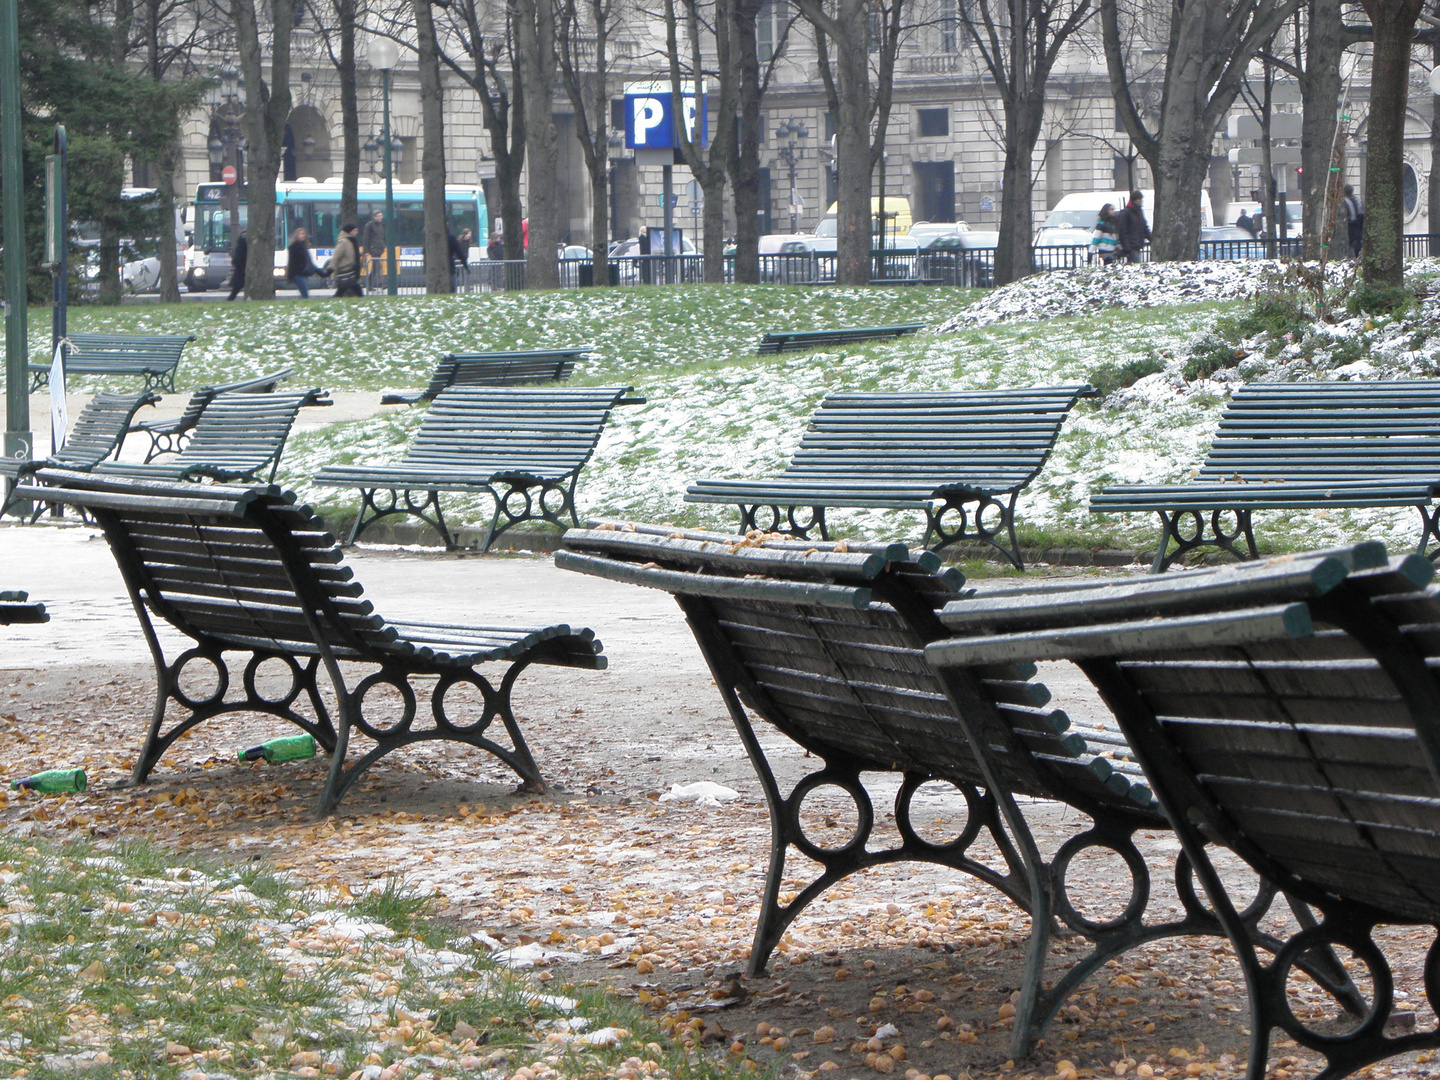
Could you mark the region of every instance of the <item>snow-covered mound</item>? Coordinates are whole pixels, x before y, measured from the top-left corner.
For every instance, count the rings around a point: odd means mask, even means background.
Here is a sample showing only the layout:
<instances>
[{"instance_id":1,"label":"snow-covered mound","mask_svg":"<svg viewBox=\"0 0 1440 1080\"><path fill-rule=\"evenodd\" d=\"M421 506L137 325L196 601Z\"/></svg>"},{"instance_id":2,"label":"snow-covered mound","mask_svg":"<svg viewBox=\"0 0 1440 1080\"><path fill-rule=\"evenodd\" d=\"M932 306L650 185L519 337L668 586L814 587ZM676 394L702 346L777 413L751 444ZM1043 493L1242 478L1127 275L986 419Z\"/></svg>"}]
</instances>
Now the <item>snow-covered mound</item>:
<instances>
[{"instance_id":1,"label":"snow-covered mound","mask_svg":"<svg viewBox=\"0 0 1440 1080\"><path fill-rule=\"evenodd\" d=\"M1034 275L996 290L939 326L938 334L1015 320L1035 320L1094 312L1115 307L1136 308L1239 299L1252 296L1281 278L1285 264L1268 260L1152 263L1056 271ZM1344 272L1339 266L1333 270L1337 275Z\"/></svg>"}]
</instances>

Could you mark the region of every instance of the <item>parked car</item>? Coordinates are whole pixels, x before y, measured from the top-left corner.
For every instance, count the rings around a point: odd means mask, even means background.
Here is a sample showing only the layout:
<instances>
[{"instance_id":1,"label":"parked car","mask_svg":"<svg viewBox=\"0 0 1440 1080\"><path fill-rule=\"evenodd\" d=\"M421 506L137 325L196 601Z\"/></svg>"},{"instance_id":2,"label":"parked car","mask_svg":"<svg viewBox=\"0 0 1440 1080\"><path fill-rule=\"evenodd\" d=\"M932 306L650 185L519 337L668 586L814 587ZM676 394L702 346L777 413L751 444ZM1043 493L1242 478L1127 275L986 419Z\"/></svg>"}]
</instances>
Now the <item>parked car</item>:
<instances>
[{"instance_id":1,"label":"parked car","mask_svg":"<svg viewBox=\"0 0 1440 1080\"><path fill-rule=\"evenodd\" d=\"M659 280L654 276L660 272L660 265L663 261L663 251L651 251L650 255L642 256L640 249L640 239L632 237L615 243L609 251L609 258L614 268L611 273L613 282L619 284L647 284ZM681 281L700 281L703 276L703 270L699 265L699 260L686 259L681 262L679 275ZM693 256L700 253L690 238L682 236L680 256Z\"/></svg>"},{"instance_id":2,"label":"parked car","mask_svg":"<svg viewBox=\"0 0 1440 1080\"><path fill-rule=\"evenodd\" d=\"M910 228L908 235L922 252L939 239L953 237L970 229L966 222L918 222Z\"/></svg>"},{"instance_id":3,"label":"parked car","mask_svg":"<svg viewBox=\"0 0 1440 1080\"><path fill-rule=\"evenodd\" d=\"M950 236L938 238L920 254L917 263L921 276L940 279L943 283L965 287L991 287L994 283L994 268L995 250L998 245L998 231L986 230L970 230Z\"/></svg>"},{"instance_id":4,"label":"parked car","mask_svg":"<svg viewBox=\"0 0 1440 1080\"><path fill-rule=\"evenodd\" d=\"M1216 259L1221 260L1241 260L1267 257L1267 243L1261 239L1257 239L1247 230L1231 225L1201 228L1198 258L1202 260Z\"/></svg>"}]
</instances>

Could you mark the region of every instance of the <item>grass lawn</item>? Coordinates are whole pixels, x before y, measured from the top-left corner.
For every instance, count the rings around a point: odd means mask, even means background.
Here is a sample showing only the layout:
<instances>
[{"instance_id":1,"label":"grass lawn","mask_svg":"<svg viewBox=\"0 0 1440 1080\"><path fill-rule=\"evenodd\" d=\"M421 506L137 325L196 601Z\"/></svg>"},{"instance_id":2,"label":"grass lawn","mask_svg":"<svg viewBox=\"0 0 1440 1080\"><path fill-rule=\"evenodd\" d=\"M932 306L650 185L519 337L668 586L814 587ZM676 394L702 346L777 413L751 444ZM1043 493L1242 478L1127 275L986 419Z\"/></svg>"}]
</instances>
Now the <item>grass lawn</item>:
<instances>
[{"instance_id":1,"label":"grass lawn","mask_svg":"<svg viewBox=\"0 0 1440 1080\"><path fill-rule=\"evenodd\" d=\"M1001 323L942 335L926 332L892 341L807 353L757 358L753 350L764 330L922 322L933 328L983 294L942 288L851 289L761 286L694 286L435 297L287 300L266 305L219 302L73 309L70 326L78 330L194 333L179 375L182 386L230 380L289 365L298 369L292 385L365 392L423 386L437 357L447 351L589 344L596 353L573 383L631 385L648 398L648 405L618 409L577 490L581 514L711 527L734 527L734 510L683 502L684 487L701 476L759 476L783 466L815 406L831 390L919 391L1085 382L1102 367L1151 353L1180 356L1234 304L1206 303L1145 309L1110 308L1081 316ZM1091 517L1086 508L1090 492L1107 483L1181 481L1200 463L1222 396L1160 392L1129 408L1083 401L1068 421L1050 463L1020 500L1018 514L1022 543L1135 550L1155 542L1153 516ZM342 489L311 487L307 478L328 461L393 461L420 422L421 410L410 408L292 438L281 479L337 523L352 516L358 499ZM1378 535L1401 551L1417 536L1413 512L1334 511L1256 520L1263 542L1277 550L1304 549ZM881 511L838 511L830 515L838 535L918 539L923 528L918 516ZM446 513L456 525L488 521L489 501L448 496ZM40 359L48 341L48 311L32 312L34 354Z\"/></svg>"}]
</instances>

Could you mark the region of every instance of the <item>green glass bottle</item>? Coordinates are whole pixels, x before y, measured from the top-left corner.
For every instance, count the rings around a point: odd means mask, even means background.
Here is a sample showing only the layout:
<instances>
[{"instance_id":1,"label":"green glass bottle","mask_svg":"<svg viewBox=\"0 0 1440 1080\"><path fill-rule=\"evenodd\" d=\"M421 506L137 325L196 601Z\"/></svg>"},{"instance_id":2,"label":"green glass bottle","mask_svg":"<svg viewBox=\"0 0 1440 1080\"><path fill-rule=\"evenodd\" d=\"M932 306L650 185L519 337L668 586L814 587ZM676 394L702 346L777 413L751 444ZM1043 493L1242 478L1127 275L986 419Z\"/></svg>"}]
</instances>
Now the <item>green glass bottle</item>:
<instances>
[{"instance_id":1,"label":"green glass bottle","mask_svg":"<svg viewBox=\"0 0 1440 1080\"><path fill-rule=\"evenodd\" d=\"M43 771L19 780L12 781L10 786L12 790L28 789L47 794L53 793L82 792L86 790L87 780L85 770L78 769L58 769Z\"/></svg>"},{"instance_id":2,"label":"green glass bottle","mask_svg":"<svg viewBox=\"0 0 1440 1080\"><path fill-rule=\"evenodd\" d=\"M263 759L268 762L275 763L315 757L316 751L315 739L309 733L270 740L261 745L240 751L238 755L239 762L251 762Z\"/></svg>"}]
</instances>

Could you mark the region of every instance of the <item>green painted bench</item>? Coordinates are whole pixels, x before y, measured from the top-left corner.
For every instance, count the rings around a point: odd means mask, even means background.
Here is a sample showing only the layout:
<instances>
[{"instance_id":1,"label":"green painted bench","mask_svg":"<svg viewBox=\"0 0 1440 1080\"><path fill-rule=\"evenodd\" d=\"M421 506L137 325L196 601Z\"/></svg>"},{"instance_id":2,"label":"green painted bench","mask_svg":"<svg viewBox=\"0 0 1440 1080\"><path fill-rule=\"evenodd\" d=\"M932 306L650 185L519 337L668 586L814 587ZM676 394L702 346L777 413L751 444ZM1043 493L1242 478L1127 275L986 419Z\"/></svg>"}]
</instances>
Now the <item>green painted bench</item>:
<instances>
[{"instance_id":1,"label":"green painted bench","mask_svg":"<svg viewBox=\"0 0 1440 1080\"><path fill-rule=\"evenodd\" d=\"M1126 949L1172 935L1219 934L1222 928L1199 902L1187 902L1179 915L1149 912L1134 903L1112 921L1086 917L1085 897L1073 896L1066 877L1073 858L1093 846L1119 851L1143 894L1150 874L1131 837L1139 829L1165 829L1165 821L1119 732L1080 724L1049 705L1050 691L1034 680L1036 665L1012 656L944 681L925 663L925 646L949 636L939 614L985 602L963 590L964 576L928 551L912 557L904 545L823 545L774 537L755 541L659 526L569 530L556 566L674 594L701 649L767 798L772 822L772 848L749 968L759 976L786 929L808 904L849 874L898 861L931 862L970 874L997 889L1031 915L1032 936L1011 1049L1017 1057L1029 1052L1057 1011L1088 976ZM1054 857L1042 857L1016 795L1057 800L1086 816ZM760 717L820 761L791 788L782 790L754 719ZM819 788L852 800L856 830L842 839L807 831L803 804ZM938 836L912 815L912 800L922 788L965 812L957 835ZM1089 948L1066 972L1046 972L1055 920L1087 941ZM870 773L901 774L891 829L877 830ZM964 710L982 710L1005 726L990 742L974 738ZM993 862L971 850L984 829L1002 854ZM1265 911L1274 893L1263 889L1253 919ZM947 692L958 685L968 697L959 709ZM1328 564L1308 573L1336 575ZM809 861L791 864L792 851Z\"/></svg>"},{"instance_id":2,"label":"green painted bench","mask_svg":"<svg viewBox=\"0 0 1440 1080\"><path fill-rule=\"evenodd\" d=\"M0 503L0 516L8 511L14 501L13 488L19 479L36 471L48 462L68 469L87 470L96 466L112 455L117 455L139 409L160 401L159 396L149 390L127 394L100 392L87 404L71 426L64 446L52 457L26 460L0 459L0 479L6 486L5 498ZM43 507L37 507L36 517Z\"/></svg>"},{"instance_id":3,"label":"green painted bench","mask_svg":"<svg viewBox=\"0 0 1440 1080\"><path fill-rule=\"evenodd\" d=\"M346 543L352 545L368 526L389 515L415 516L435 527L449 550L457 547L440 505L440 492L487 494L495 507L480 550L488 550L496 538L514 525L533 520L546 520L562 528L577 524L574 490L581 470L591 458L615 405L644 402L626 387L532 389L470 387L444 391L436 397L402 461L392 465L340 464L327 466L313 478L316 484L359 488L362 501Z\"/></svg>"},{"instance_id":4,"label":"green painted bench","mask_svg":"<svg viewBox=\"0 0 1440 1080\"><path fill-rule=\"evenodd\" d=\"M218 395L228 393L252 393L273 392L279 383L293 375L293 368L286 368L276 372L223 385L202 387L194 391L180 416L169 420L147 421L131 425L126 434L145 434L152 441L143 460L148 463L161 454L180 452L189 440L203 411Z\"/></svg>"},{"instance_id":5,"label":"green painted bench","mask_svg":"<svg viewBox=\"0 0 1440 1080\"><path fill-rule=\"evenodd\" d=\"M1237 389L1222 414L1207 457L1191 483L1110 485L1090 499L1092 513L1156 512L1160 519L1160 536L1152 570L1158 573L1194 550L1213 547L1245 560L1258 557L1252 522L1254 511L1415 506L1423 517L1419 551L1440 542L1440 509L1430 506L1440 488L1440 380L1419 381L1250 384Z\"/></svg>"},{"instance_id":6,"label":"green painted bench","mask_svg":"<svg viewBox=\"0 0 1440 1080\"><path fill-rule=\"evenodd\" d=\"M841 328L806 331L772 331L764 334L757 350L757 355L763 355L894 338L918 332L924 328L924 324L902 324L897 326Z\"/></svg>"},{"instance_id":7,"label":"green painted bench","mask_svg":"<svg viewBox=\"0 0 1440 1080\"><path fill-rule=\"evenodd\" d=\"M159 388L174 393L174 374L185 346L195 336L85 333L71 333L66 337L70 344L66 351L65 364L67 378L73 375L119 375L143 377L146 390ZM31 380L31 391L48 385L51 364L28 364Z\"/></svg>"},{"instance_id":8,"label":"green painted bench","mask_svg":"<svg viewBox=\"0 0 1440 1080\"><path fill-rule=\"evenodd\" d=\"M508 627L385 620L374 611L332 537L307 507L276 487L186 484L45 469L35 478L48 486L25 493L81 507L100 524L120 568L154 661L157 680L155 711L130 782L144 782L167 749L198 723L231 712L259 713L291 722L312 735L332 758L317 810L328 814L358 777L387 754L415 743L440 740L465 744L492 752L520 777L526 790L543 791L544 783L514 716L510 696L517 677L533 663L596 670L607 666L593 632L558 623ZM158 619L194 642L176 656L168 657L154 626ZM498 719L510 744L497 743L488 731ZM487 678L478 668L502 664L500 678ZM368 744L352 755L349 742L359 736ZM401 706L391 715L386 706L397 697Z\"/></svg>"},{"instance_id":9,"label":"green painted bench","mask_svg":"<svg viewBox=\"0 0 1440 1080\"><path fill-rule=\"evenodd\" d=\"M1178 835L1189 874L1176 883L1200 891L1232 942L1249 991L1249 1080L1267 1077L1272 1039L1282 1034L1326 1059L1317 1076L1340 1078L1391 1056L1440 1047L1433 1019L1415 1022L1423 1004L1440 1008L1439 949L1405 927L1440 928L1440 599L1430 563L1419 554L1390 560L1379 543L1344 558L1302 556L1118 585L1040 590L978 611L963 602L946 606L940 619L961 636L927 646L925 657L946 681L971 740L1005 732L955 681L1015 661L1070 661L1078 666L1108 706ZM1263 940L1211 858L1216 844L1226 846L1311 916L1279 942ZM1349 952L1355 983L1309 985L1293 969L1318 950ZM1354 1009L1354 984L1368 989L1360 1015L1340 1016Z\"/></svg>"},{"instance_id":10,"label":"green painted bench","mask_svg":"<svg viewBox=\"0 0 1440 1080\"><path fill-rule=\"evenodd\" d=\"M431 401L440 393L452 388L470 386L507 386L549 381L563 381L571 376L577 363L587 358L593 347L582 346L576 348L485 352L448 354L441 358L427 388L421 392L412 394L390 393L382 396L381 404L413 404L420 401Z\"/></svg>"},{"instance_id":11,"label":"green painted bench","mask_svg":"<svg viewBox=\"0 0 1440 1080\"><path fill-rule=\"evenodd\" d=\"M49 621L49 616L42 602L29 601L27 592L15 590L0 590L0 625L29 624L37 624Z\"/></svg>"},{"instance_id":12,"label":"green painted bench","mask_svg":"<svg viewBox=\"0 0 1440 1080\"><path fill-rule=\"evenodd\" d=\"M830 539L824 513L827 507L873 508L918 510L926 514L925 546L934 534L939 549L966 538L978 539L1002 552L1017 568L1023 568L1014 522L1015 501L1047 462L1066 416L1080 397L1094 395L1090 386L1081 384L1049 387L927 393L835 393L827 396L814 414L793 458L780 475L762 479L702 480L687 488L685 501L736 504L741 514L740 531L763 530ZM797 518L798 507L809 507L808 519Z\"/></svg>"}]
</instances>

